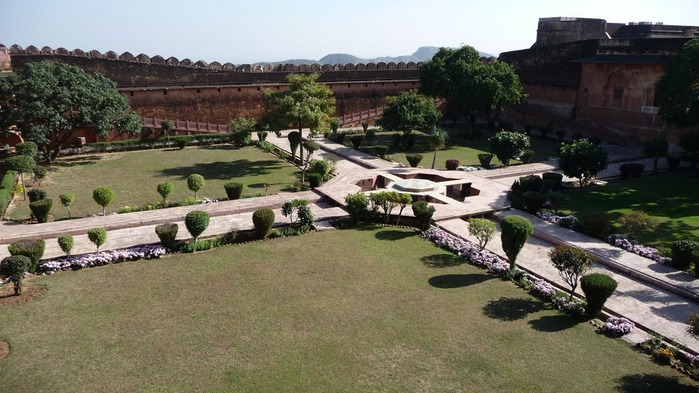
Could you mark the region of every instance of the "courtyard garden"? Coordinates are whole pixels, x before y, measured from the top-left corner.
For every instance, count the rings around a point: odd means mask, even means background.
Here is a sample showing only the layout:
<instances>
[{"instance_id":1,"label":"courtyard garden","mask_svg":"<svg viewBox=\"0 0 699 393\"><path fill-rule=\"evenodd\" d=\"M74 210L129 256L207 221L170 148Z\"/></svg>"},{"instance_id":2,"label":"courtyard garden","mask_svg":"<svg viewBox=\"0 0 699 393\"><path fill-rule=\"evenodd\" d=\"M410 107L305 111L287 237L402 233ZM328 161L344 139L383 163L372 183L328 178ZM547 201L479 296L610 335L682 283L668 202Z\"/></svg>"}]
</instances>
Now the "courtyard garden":
<instances>
[{"instance_id":1,"label":"courtyard garden","mask_svg":"<svg viewBox=\"0 0 699 393\"><path fill-rule=\"evenodd\" d=\"M8 304L11 297L0 298L3 323L0 339L10 342L11 354L1 361L0 386L9 391L342 391L540 391L544 392L639 391L696 392L696 384L672 369L655 364L632 350L625 342L596 334L593 327L561 313L513 285L470 265L461 264L460 258L421 239L414 230L391 227L366 227L360 229L317 232L306 236L229 246L194 254L173 254L157 260L119 264L35 278L26 284L48 288L44 294L26 303ZM330 254L322 244L332 244Z\"/></svg>"},{"instance_id":2,"label":"courtyard garden","mask_svg":"<svg viewBox=\"0 0 699 393\"><path fill-rule=\"evenodd\" d=\"M99 187L106 187L114 190L114 197L107 208L107 213L141 207L154 206L162 199L157 190L158 183L169 182L174 187L168 198L168 202L181 203L194 196L187 184L187 177L192 174L200 174L205 180L205 185L198 193L197 198L226 198L224 183L239 182L243 184L243 197L256 196L294 190L295 185L300 179L300 170L286 161L255 147L236 148L230 145L214 145L181 149L167 149L72 156L62 158L49 168L48 174L38 187L30 181L32 188L42 188L53 201L51 212L56 220L68 218L68 211L60 204L59 195L66 193L74 193L74 201L70 207L71 217L82 217L100 213L102 209L93 199L93 190ZM6 219L24 220L30 217L29 201L23 201L21 194L15 197L15 203L6 213Z\"/></svg>"}]
</instances>

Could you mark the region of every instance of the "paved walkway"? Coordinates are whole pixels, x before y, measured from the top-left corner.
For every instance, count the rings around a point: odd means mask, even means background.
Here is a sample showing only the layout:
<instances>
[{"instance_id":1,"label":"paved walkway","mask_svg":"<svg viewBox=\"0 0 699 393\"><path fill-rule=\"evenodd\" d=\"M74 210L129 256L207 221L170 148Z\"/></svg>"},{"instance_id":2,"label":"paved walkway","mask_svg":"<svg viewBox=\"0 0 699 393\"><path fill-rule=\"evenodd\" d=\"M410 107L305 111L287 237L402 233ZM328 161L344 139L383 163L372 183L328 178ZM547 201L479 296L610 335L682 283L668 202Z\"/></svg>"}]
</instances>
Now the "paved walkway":
<instances>
[{"instance_id":1,"label":"paved walkway","mask_svg":"<svg viewBox=\"0 0 699 393\"><path fill-rule=\"evenodd\" d=\"M277 225L282 225L285 220L278 207L285 201L296 198L305 198L311 200L313 215L320 221L345 216L346 212L337 206L342 205L345 194L361 190L360 180L374 177L386 172L393 174L410 173L410 169L326 140L315 140L323 149L314 153L313 158L335 157L337 176L315 191L272 196L101 217L94 217L43 224L23 225L4 223L0 226L0 257L7 255L7 244L19 238L37 236L47 239L46 258L63 255L54 238L64 234L74 234L76 238L74 253L93 252L94 248L84 235L90 227L105 226L109 231L104 250L158 242L153 227L159 223L175 221L180 224L188 211L199 209L208 211L212 217L211 223L204 236L226 233L233 228L243 230L252 228L251 212L261 207L277 208ZM535 225L535 236L529 239L518 259L518 265L548 280L565 287L557 272L550 263L548 253L555 244L566 244L584 248L594 253L599 260L592 270L603 271L619 281L619 287L607 304L608 310L633 320L639 325L670 338L695 352L699 352L699 341L685 333L687 316L691 313L699 311L699 282L686 274L610 246L605 243L545 222L518 211L509 210L496 213L496 220L511 214L526 215ZM514 166L493 170L464 173L424 170L419 171L452 176L473 176L474 182L481 181L483 196L480 203L470 197L463 202L437 203L435 217L439 225L453 233L468 239L468 224L461 217L479 209L500 210L507 206L502 196L518 176L556 170L555 162ZM601 174L602 178L618 175L618 167L623 161L637 158L637 152L625 148L617 157L617 161ZM271 133L266 140L287 151L289 145L285 135L280 138ZM503 256L498 236L487 247ZM179 239L188 237L184 225L180 225ZM632 335L630 339L641 340L646 337L642 334ZM649 171L653 162L641 160ZM409 208L403 214L411 215Z\"/></svg>"}]
</instances>

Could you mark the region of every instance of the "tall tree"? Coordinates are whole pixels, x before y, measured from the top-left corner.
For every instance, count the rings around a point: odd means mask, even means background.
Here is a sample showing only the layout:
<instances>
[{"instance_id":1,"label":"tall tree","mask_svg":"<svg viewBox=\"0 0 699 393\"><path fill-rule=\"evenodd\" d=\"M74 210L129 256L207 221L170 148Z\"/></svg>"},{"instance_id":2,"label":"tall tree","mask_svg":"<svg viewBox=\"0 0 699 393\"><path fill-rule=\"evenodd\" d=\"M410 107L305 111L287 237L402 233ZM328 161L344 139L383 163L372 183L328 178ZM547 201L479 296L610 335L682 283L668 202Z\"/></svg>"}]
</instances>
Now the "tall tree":
<instances>
[{"instance_id":1,"label":"tall tree","mask_svg":"<svg viewBox=\"0 0 699 393\"><path fill-rule=\"evenodd\" d=\"M523 102L527 96L523 93L519 79L509 64L502 62L484 62L480 60L478 52L470 46L464 46L457 49L441 48L431 60L421 66L420 70L421 92L430 96L445 99L454 107L471 114L480 113L488 115L509 104L517 104Z\"/></svg>"},{"instance_id":2,"label":"tall tree","mask_svg":"<svg viewBox=\"0 0 699 393\"><path fill-rule=\"evenodd\" d=\"M132 135L141 131L142 125L140 118L130 110L127 99L116 91L114 82L99 74L89 74L77 67L61 63L47 62L28 63L21 71L0 80L0 101L7 103L0 108L0 129L7 129L14 124L24 138L37 142L49 162L55 160L76 129L91 128L99 137L104 137L114 130Z\"/></svg>"},{"instance_id":3,"label":"tall tree","mask_svg":"<svg viewBox=\"0 0 699 393\"><path fill-rule=\"evenodd\" d=\"M332 90L323 84L315 83L321 74L315 73L310 75L296 74L290 74L286 77L289 84L289 91L277 91L265 90L265 97L271 106L261 124L269 124L274 129L283 129L291 126L296 127L303 137L302 129L306 127L312 129L330 127L331 117L335 110L335 100ZM303 165L304 158L303 145L301 145L300 157Z\"/></svg>"},{"instance_id":4,"label":"tall tree","mask_svg":"<svg viewBox=\"0 0 699 393\"><path fill-rule=\"evenodd\" d=\"M432 99L413 90L405 91L398 95L387 99L387 106L385 107L381 118L376 124L389 131L402 131L409 132L413 130L431 130L437 123L442 116Z\"/></svg>"},{"instance_id":5,"label":"tall tree","mask_svg":"<svg viewBox=\"0 0 699 393\"><path fill-rule=\"evenodd\" d=\"M656 92L660 108L660 113L666 123L682 126L699 126L699 38L694 38L686 43L678 54L671 60L664 75L656 84Z\"/></svg>"}]
</instances>

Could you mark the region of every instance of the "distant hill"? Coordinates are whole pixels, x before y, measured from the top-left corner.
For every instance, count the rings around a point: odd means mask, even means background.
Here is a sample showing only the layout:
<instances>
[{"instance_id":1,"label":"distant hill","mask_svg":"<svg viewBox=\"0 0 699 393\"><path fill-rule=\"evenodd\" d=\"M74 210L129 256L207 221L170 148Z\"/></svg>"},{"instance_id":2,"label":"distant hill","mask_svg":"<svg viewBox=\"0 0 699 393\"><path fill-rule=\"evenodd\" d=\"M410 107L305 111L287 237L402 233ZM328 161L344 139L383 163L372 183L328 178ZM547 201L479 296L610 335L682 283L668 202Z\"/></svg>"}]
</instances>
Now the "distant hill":
<instances>
[{"instance_id":1,"label":"distant hill","mask_svg":"<svg viewBox=\"0 0 699 393\"><path fill-rule=\"evenodd\" d=\"M254 63L257 65L265 65L292 64L296 65L305 64L343 64L374 63L383 62L387 63L392 62L396 63L403 62L416 62L414 63L429 61L438 51L440 47L428 46L418 48L412 55L397 56L393 57L389 56L370 58L360 58L354 55L341 53L333 54L329 54L323 57L319 60L301 59L292 59L275 62L264 62ZM479 51L480 56L485 57L492 57L493 55Z\"/></svg>"}]
</instances>

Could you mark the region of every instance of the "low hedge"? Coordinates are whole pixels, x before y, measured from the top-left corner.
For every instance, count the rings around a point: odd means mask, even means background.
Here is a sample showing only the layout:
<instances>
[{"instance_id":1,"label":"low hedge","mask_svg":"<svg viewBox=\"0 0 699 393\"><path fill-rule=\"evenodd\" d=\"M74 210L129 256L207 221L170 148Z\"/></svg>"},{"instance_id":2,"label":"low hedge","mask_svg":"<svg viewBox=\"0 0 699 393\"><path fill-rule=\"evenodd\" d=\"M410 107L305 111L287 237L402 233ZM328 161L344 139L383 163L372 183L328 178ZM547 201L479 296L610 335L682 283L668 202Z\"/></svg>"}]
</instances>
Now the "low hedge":
<instances>
[{"instance_id":1,"label":"low hedge","mask_svg":"<svg viewBox=\"0 0 699 393\"><path fill-rule=\"evenodd\" d=\"M373 155L377 156L383 159L385 159L387 153L389 149L389 146L385 145L374 145L372 146L365 146L360 148L359 150L367 153Z\"/></svg>"},{"instance_id":2,"label":"low hedge","mask_svg":"<svg viewBox=\"0 0 699 393\"><path fill-rule=\"evenodd\" d=\"M621 179L638 178L643 172L645 168L643 164L639 163L625 163L619 166Z\"/></svg>"},{"instance_id":3,"label":"low hedge","mask_svg":"<svg viewBox=\"0 0 699 393\"><path fill-rule=\"evenodd\" d=\"M17 172L8 170L4 175L0 184L0 217L2 217L11 199L12 195L12 190L17 178Z\"/></svg>"},{"instance_id":4,"label":"low hedge","mask_svg":"<svg viewBox=\"0 0 699 393\"><path fill-rule=\"evenodd\" d=\"M183 148L188 145L208 145L226 143L231 143L232 134L196 134L194 135L183 135L145 139L131 139L119 141L90 143L82 147L67 148L62 150L62 154L66 155L73 154L79 154L109 152L115 152L145 150L157 148L161 148L176 147Z\"/></svg>"}]
</instances>

